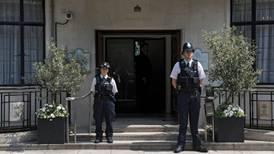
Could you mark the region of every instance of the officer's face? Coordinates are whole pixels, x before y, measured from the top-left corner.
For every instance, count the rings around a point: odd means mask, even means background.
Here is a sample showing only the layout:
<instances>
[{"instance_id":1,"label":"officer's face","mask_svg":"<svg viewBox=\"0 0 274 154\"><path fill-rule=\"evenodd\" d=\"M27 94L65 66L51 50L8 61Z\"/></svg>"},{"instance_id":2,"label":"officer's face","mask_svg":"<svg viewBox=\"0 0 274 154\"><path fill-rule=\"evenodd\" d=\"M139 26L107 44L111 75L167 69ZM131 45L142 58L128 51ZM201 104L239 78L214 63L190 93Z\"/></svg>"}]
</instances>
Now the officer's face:
<instances>
[{"instance_id":1,"label":"officer's face","mask_svg":"<svg viewBox=\"0 0 274 154\"><path fill-rule=\"evenodd\" d=\"M107 75L109 70L107 70L109 69L104 67L100 69L101 76L102 75L104 76Z\"/></svg>"},{"instance_id":2,"label":"officer's face","mask_svg":"<svg viewBox=\"0 0 274 154\"><path fill-rule=\"evenodd\" d=\"M183 55L186 59L190 59L188 60L192 59L193 53L192 51L185 51L184 53L183 51Z\"/></svg>"}]
</instances>

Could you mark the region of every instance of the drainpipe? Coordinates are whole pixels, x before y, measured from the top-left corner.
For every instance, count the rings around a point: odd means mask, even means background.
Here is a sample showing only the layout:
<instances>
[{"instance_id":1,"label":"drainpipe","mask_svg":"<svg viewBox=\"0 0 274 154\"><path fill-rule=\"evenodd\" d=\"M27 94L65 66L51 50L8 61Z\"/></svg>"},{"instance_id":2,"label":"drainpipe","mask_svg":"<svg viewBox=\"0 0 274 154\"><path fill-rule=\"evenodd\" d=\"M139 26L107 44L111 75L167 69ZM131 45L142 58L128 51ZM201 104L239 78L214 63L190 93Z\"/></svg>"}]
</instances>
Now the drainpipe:
<instances>
[{"instance_id":1,"label":"drainpipe","mask_svg":"<svg viewBox=\"0 0 274 154\"><path fill-rule=\"evenodd\" d=\"M69 11L63 12L66 14L65 18L66 18L64 22L57 22L55 19L55 5L54 0L50 0L50 5L51 21L51 37L55 39L53 40L55 43L57 47L57 41L58 37L57 36L57 26L60 25L64 25L66 24L70 21L72 17L72 13Z\"/></svg>"},{"instance_id":2,"label":"drainpipe","mask_svg":"<svg viewBox=\"0 0 274 154\"><path fill-rule=\"evenodd\" d=\"M54 29L55 15L54 11L55 9L54 0L50 0L50 8L51 22L50 20L51 24L51 35L50 33L51 37L51 38L55 38L54 34L55 32L54 33L55 29Z\"/></svg>"}]
</instances>

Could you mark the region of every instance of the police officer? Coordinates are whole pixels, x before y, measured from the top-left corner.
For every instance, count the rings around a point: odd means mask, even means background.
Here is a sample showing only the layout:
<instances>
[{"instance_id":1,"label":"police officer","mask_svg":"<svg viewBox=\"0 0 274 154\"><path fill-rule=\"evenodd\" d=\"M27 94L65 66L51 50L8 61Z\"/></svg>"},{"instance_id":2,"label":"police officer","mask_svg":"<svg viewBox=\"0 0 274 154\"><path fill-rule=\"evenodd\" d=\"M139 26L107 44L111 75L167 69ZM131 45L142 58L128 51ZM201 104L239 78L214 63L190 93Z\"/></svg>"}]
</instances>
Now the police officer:
<instances>
[{"instance_id":1,"label":"police officer","mask_svg":"<svg viewBox=\"0 0 274 154\"><path fill-rule=\"evenodd\" d=\"M104 63L100 65L100 74L97 74L94 78L92 83L91 90L94 94L94 115L96 128L95 133L96 131L96 136L95 143L103 142L102 141L103 132L102 129L102 125L103 119L105 119L106 125L106 131L105 129L106 138L108 143L113 143L113 138L112 140L113 132L112 121L113 121L115 114L115 94L118 92L115 80L109 76L108 75L108 74L110 67L109 63L105 62Z\"/></svg>"},{"instance_id":2,"label":"police officer","mask_svg":"<svg viewBox=\"0 0 274 154\"><path fill-rule=\"evenodd\" d=\"M177 93L177 103L179 123L179 133L176 148L174 152L178 153L184 150L186 135L188 119L189 116L191 132L192 136L193 150L203 152L207 152L207 148L205 146L201 141L198 132L198 125L200 106L200 98L201 86L202 82L206 77L202 65L196 60L192 59L193 53L194 53L194 49L191 43L187 42L183 44L183 49L181 53L181 58L174 66L170 76L172 80L172 86L176 89Z\"/></svg>"}]
</instances>

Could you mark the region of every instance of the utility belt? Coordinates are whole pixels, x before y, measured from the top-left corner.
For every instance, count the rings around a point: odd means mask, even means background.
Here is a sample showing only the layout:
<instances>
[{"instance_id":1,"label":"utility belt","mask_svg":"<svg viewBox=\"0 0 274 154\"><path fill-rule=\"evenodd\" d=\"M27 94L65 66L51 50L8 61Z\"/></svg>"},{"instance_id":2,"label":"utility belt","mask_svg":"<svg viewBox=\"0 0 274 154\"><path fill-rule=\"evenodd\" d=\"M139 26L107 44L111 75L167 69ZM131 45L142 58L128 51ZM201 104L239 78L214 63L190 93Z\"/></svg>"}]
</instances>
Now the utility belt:
<instances>
[{"instance_id":1,"label":"utility belt","mask_svg":"<svg viewBox=\"0 0 274 154\"><path fill-rule=\"evenodd\" d=\"M189 94L197 96L201 93L201 87L190 87L182 86L178 85L176 90L177 92L177 94L187 93L191 93Z\"/></svg>"},{"instance_id":2,"label":"utility belt","mask_svg":"<svg viewBox=\"0 0 274 154\"><path fill-rule=\"evenodd\" d=\"M102 100L110 100L114 102L116 102L116 100L114 96L110 94L99 93L95 93L94 97L97 99Z\"/></svg>"}]
</instances>

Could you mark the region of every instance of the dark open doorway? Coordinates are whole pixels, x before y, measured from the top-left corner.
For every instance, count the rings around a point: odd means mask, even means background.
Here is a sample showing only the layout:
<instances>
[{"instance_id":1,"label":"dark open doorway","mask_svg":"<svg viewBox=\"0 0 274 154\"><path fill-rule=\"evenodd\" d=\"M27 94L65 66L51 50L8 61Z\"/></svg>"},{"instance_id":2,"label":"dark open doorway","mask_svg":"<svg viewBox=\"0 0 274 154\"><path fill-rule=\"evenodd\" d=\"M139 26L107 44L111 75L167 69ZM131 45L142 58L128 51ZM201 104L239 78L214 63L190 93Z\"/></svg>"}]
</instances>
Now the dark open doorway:
<instances>
[{"instance_id":1,"label":"dark open doorway","mask_svg":"<svg viewBox=\"0 0 274 154\"><path fill-rule=\"evenodd\" d=\"M106 61L110 62L112 69L112 75L116 80L119 92L118 99L116 106L116 111L118 114L127 113L164 113L171 112L172 108L172 103L167 104L167 99L171 99L171 97L167 97L167 89L166 84L168 81L167 71L168 70L166 60L173 64L180 50L180 31L114 31L98 30L96 33L96 65L98 66L101 62ZM169 40L170 50L166 51L166 45ZM171 58L167 60L166 53L169 52ZM166 40L166 36L170 36L170 39Z\"/></svg>"},{"instance_id":2,"label":"dark open doorway","mask_svg":"<svg viewBox=\"0 0 274 154\"><path fill-rule=\"evenodd\" d=\"M119 89L118 101L116 107L116 111L119 113L163 113L165 108L165 42L165 38L107 38L105 42L106 60L110 63L113 68L112 71L117 83L118 91Z\"/></svg>"}]
</instances>

